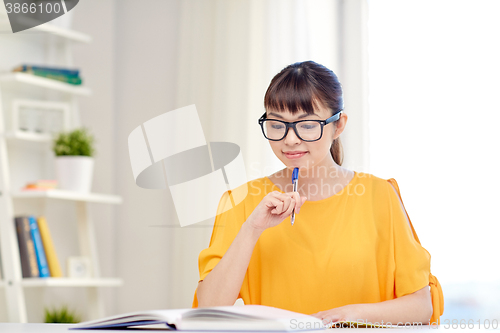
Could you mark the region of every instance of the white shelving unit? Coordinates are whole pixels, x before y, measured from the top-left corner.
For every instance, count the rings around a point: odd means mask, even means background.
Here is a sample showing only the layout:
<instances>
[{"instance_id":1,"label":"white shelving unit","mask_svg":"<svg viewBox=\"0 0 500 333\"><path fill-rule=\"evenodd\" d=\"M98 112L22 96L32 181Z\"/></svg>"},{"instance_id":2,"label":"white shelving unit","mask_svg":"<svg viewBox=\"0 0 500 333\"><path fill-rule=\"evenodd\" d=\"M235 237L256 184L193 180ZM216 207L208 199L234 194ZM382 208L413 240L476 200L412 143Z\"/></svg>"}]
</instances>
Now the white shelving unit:
<instances>
[{"instance_id":1,"label":"white shelving unit","mask_svg":"<svg viewBox=\"0 0 500 333\"><path fill-rule=\"evenodd\" d=\"M44 88L51 89L57 91L68 93L76 95L89 96L91 93L90 89L86 88L87 87L76 86L68 84L54 80L36 76L24 73L9 73L0 76L0 81L12 84L26 84Z\"/></svg>"},{"instance_id":2,"label":"white shelving unit","mask_svg":"<svg viewBox=\"0 0 500 333\"><path fill-rule=\"evenodd\" d=\"M49 198L67 200L86 202L102 203L115 204L119 204L122 202L121 197L113 195L99 194L92 193L84 194L75 192L53 189L55 190L39 191L26 191L12 192L12 199L35 198Z\"/></svg>"},{"instance_id":3,"label":"white shelving unit","mask_svg":"<svg viewBox=\"0 0 500 333\"><path fill-rule=\"evenodd\" d=\"M92 41L92 37L88 35L68 29L62 28L50 23L46 23L18 33L16 34L29 34L40 33L49 34L53 36L61 38L67 41L86 43L90 43ZM7 16L0 14L0 32L12 32Z\"/></svg>"},{"instance_id":4,"label":"white shelving unit","mask_svg":"<svg viewBox=\"0 0 500 333\"><path fill-rule=\"evenodd\" d=\"M93 319L104 316L103 300L99 291L99 287L115 287L123 285L123 280L116 278L102 278L100 273L94 226L89 213L89 205L97 203L104 204L121 204L121 196L91 193L85 194L61 190L33 191L22 191L11 186L12 175L9 169L9 149L24 149L28 146L32 149L49 153L52 138L50 135L18 131L7 128L5 115L9 114L10 101L15 95L24 99L23 92L36 89L36 96L44 95L46 100L50 100L52 96L62 96L71 104L71 127L80 127L77 96L91 96L91 90L86 87L72 85L23 73L0 73L0 238L1 274L0 287L5 293L9 322L27 322L27 313L24 288L73 287L85 287L88 291L89 318ZM59 200L75 202L80 255L91 259L93 277L86 279L64 278L22 278L22 274L19 250L14 222L16 202L25 200ZM90 36L74 31L49 24L44 24L18 34L45 34L63 44L63 51L66 61L61 65L72 66L71 44L75 42L89 43L92 39ZM4 17L0 16L0 31L10 30ZM20 56L19 63L24 62Z\"/></svg>"},{"instance_id":5,"label":"white shelving unit","mask_svg":"<svg viewBox=\"0 0 500 333\"><path fill-rule=\"evenodd\" d=\"M42 279L24 279L21 284L25 287L113 287L122 285L122 280L120 279L109 278L103 279L94 278L90 279L51 278L46 278Z\"/></svg>"}]
</instances>

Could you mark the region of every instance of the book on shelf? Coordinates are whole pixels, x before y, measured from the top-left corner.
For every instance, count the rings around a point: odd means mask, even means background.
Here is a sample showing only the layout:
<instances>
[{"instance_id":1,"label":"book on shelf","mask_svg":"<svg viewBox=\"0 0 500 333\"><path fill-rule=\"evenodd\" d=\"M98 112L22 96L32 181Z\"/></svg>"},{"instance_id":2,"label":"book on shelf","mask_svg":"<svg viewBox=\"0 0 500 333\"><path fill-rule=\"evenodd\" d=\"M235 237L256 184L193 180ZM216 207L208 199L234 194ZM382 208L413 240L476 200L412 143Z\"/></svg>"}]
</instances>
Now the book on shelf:
<instances>
[{"instance_id":1,"label":"book on shelf","mask_svg":"<svg viewBox=\"0 0 500 333\"><path fill-rule=\"evenodd\" d=\"M38 180L36 181L27 183L22 189L23 191L36 190L45 190L56 189L57 187L57 180Z\"/></svg>"},{"instance_id":2,"label":"book on shelf","mask_svg":"<svg viewBox=\"0 0 500 333\"><path fill-rule=\"evenodd\" d=\"M32 239L30 226L28 217L24 216L15 217L15 224L17 233L21 264L23 278L39 277L39 272L33 240Z\"/></svg>"},{"instance_id":3,"label":"book on shelf","mask_svg":"<svg viewBox=\"0 0 500 333\"><path fill-rule=\"evenodd\" d=\"M34 245L39 271L39 277L42 278L50 277L50 273L41 237L36 218L33 216L28 216L31 234Z\"/></svg>"},{"instance_id":4,"label":"book on shelf","mask_svg":"<svg viewBox=\"0 0 500 333\"><path fill-rule=\"evenodd\" d=\"M20 72L41 71L49 72L51 73L61 75L65 75L69 77L79 77L79 70L65 68L46 66L27 65L25 64L17 67L12 70L15 72Z\"/></svg>"},{"instance_id":5,"label":"book on shelf","mask_svg":"<svg viewBox=\"0 0 500 333\"><path fill-rule=\"evenodd\" d=\"M37 76L59 81L74 85L82 85L82 80L79 75L79 71L75 70L65 69L53 67L37 66L22 65L13 69L14 72L20 72Z\"/></svg>"},{"instance_id":6,"label":"book on shelf","mask_svg":"<svg viewBox=\"0 0 500 333\"><path fill-rule=\"evenodd\" d=\"M14 218L17 233L23 278L38 277L63 277L61 266L52 239L46 219L42 215L36 219L34 216L18 216Z\"/></svg>"},{"instance_id":7,"label":"book on shelf","mask_svg":"<svg viewBox=\"0 0 500 333\"><path fill-rule=\"evenodd\" d=\"M52 239L46 219L41 215L37 220L38 226L42 241L45 252L49 270L51 277L63 277L62 270L60 264Z\"/></svg>"},{"instance_id":8,"label":"book on shelf","mask_svg":"<svg viewBox=\"0 0 500 333\"><path fill-rule=\"evenodd\" d=\"M231 306L209 307L190 309L177 309L135 312L109 317L103 319L85 322L76 325L71 329L91 329L114 328L136 328L141 326L148 327L153 325L176 330L233 331L295 331L321 329L325 328L321 320L315 317L282 309L260 305L246 305L242 306Z\"/></svg>"}]
</instances>

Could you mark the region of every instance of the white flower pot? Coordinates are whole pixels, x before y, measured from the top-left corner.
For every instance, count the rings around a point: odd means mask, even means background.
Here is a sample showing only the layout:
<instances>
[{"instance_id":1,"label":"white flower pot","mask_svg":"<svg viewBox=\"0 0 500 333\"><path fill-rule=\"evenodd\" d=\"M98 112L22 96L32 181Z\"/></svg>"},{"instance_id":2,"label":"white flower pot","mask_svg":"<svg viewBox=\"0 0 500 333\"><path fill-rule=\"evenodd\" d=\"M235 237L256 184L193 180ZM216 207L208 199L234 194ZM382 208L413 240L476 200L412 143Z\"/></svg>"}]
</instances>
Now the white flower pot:
<instances>
[{"instance_id":1,"label":"white flower pot","mask_svg":"<svg viewBox=\"0 0 500 333\"><path fill-rule=\"evenodd\" d=\"M56 172L59 189L86 193L90 192L91 188L94 164L94 160L92 157L84 156L56 156Z\"/></svg>"}]
</instances>

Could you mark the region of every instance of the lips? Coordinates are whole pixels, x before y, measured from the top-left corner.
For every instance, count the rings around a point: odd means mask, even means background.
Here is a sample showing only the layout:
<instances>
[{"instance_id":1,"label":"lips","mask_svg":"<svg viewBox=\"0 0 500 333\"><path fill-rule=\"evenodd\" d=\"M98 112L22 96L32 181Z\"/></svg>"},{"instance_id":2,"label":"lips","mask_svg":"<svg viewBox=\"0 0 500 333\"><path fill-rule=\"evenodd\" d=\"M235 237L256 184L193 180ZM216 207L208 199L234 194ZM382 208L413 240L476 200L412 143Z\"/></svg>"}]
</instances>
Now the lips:
<instances>
[{"instance_id":1,"label":"lips","mask_svg":"<svg viewBox=\"0 0 500 333\"><path fill-rule=\"evenodd\" d=\"M308 152L305 151L301 152L297 151L298 152L284 152L284 153L287 158L292 159L299 158L303 156Z\"/></svg>"}]
</instances>

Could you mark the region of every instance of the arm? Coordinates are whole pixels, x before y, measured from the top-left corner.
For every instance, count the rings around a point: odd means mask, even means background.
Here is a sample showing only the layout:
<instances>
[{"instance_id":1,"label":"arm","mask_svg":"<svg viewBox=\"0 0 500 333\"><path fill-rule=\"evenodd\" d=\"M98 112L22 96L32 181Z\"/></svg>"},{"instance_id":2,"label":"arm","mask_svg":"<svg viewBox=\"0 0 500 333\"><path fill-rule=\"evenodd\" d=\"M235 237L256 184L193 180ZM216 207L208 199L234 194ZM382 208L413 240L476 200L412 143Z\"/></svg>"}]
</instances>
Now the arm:
<instances>
[{"instance_id":1,"label":"arm","mask_svg":"<svg viewBox=\"0 0 500 333\"><path fill-rule=\"evenodd\" d=\"M391 323L393 325L400 324L405 324L406 322L428 324L433 312L431 297L429 286L425 287L413 293L391 300L375 303L352 304L316 313L314 316L323 320L325 324L329 322L344 321L359 321L383 324Z\"/></svg>"},{"instance_id":2,"label":"arm","mask_svg":"<svg viewBox=\"0 0 500 333\"><path fill-rule=\"evenodd\" d=\"M383 319L385 323L390 322L395 325L399 322L402 324L408 322L412 323L417 322L424 324L429 323L433 311L430 291L428 286L425 287L413 293L391 300L378 303L364 304L358 304L354 305L360 317L358 318L370 322L379 322Z\"/></svg>"},{"instance_id":3,"label":"arm","mask_svg":"<svg viewBox=\"0 0 500 333\"><path fill-rule=\"evenodd\" d=\"M245 222L227 251L211 272L206 276L204 280L199 282L197 292L198 301L199 307L214 306L233 305L237 298L246 273L254 247L262 231L257 230Z\"/></svg>"},{"instance_id":4,"label":"arm","mask_svg":"<svg viewBox=\"0 0 500 333\"><path fill-rule=\"evenodd\" d=\"M265 196L249 217L242 225L236 236L217 264L205 278L204 280L199 282L197 291L198 307L233 305L237 298L252 256L253 250L260 236L265 229L278 225L286 218L291 215L294 208L298 214L302 205L305 201L305 197L300 198L298 192L281 193L277 191L273 191Z\"/></svg>"}]
</instances>

